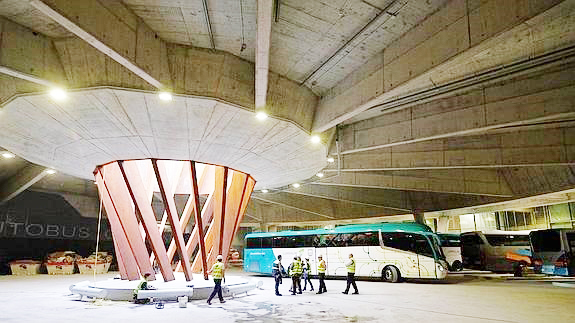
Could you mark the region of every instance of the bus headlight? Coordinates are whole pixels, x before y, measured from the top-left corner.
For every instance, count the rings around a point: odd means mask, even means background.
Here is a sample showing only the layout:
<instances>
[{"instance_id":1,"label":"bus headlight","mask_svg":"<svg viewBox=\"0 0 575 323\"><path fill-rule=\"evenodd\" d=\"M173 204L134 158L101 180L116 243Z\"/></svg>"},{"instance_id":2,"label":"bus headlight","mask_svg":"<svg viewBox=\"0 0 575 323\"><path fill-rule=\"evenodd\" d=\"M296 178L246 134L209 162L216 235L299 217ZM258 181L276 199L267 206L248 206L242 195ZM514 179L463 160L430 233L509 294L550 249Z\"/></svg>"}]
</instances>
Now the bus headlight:
<instances>
[{"instance_id":1,"label":"bus headlight","mask_svg":"<svg viewBox=\"0 0 575 323\"><path fill-rule=\"evenodd\" d=\"M446 268L439 263L436 263L437 268L440 272L441 270L441 272L446 270Z\"/></svg>"}]
</instances>

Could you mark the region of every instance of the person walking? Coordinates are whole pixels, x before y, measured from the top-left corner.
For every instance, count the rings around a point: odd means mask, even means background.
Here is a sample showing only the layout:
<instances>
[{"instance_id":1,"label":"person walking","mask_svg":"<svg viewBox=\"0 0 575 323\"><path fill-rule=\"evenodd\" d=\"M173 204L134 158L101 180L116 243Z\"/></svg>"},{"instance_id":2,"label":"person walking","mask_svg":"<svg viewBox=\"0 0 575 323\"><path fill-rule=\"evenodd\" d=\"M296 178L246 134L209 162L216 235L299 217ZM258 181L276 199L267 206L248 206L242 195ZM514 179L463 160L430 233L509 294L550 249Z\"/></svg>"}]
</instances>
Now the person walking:
<instances>
[{"instance_id":1,"label":"person walking","mask_svg":"<svg viewBox=\"0 0 575 323\"><path fill-rule=\"evenodd\" d=\"M317 293L318 294L326 293L327 291L324 280L325 280L326 268L326 263L324 259L323 261L322 255L318 255L318 266L317 270L318 270L319 285L319 289Z\"/></svg>"},{"instance_id":2,"label":"person walking","mask_svg":"<svg viewBox=\"0 0 575 323\"><path fill-rule=\"evenodd\" d=\"M355 292L354 290L353 294L359 294L357 286L355 280L354 275L355 277L355 262L353 256L354 255L350 253L349 255L349 259L346 263L347 275L347 285L346 290L341 293L346 294L348 294L351 285L352 287L353 285Z\"/></svg>"},{"instance_id":3,"label":"person walking","mask_svg":"<svg viewBox=\"0 0 575 323\"><path fill-rule=\"evenodd\" d=\"M210 296L207 301L208 305L211 305L211 301L217 293L220 303L225 303L225 300L223 299L221 286L222 280L225 276L225 270L223 262L223 256L218 254L217 259L216 263L214 263L212 267L208 272L209 275L211 273L215 284L214 288Z\"/></svg>"},{"instance_id":4,"label":"person walking","mask_svg":"<svg viewBox=\"0 0 575 323\"><path fill-rule=\"evenodd\" d=\"M298 294L302 294L301 283L302 266L301 262L296 255L295 257L294 255L294 260L291 265L290 268L290 275L292 278L292 295L295 295L298 290Z\"/></svg>"},{"instance_id":5,"label":"person walking","mask_svg":"<svg viewBox=\"0 0 575 323\"><path fill-rule=\"evenodd\" d=\"M277 296L281 296L283 295L279 293L279 284L282 284L282 276L285 272L285 271L281 263L282 256L278 255L276 260L274 262L272 268L272 274L275 280L275 295Z\"/></svg>"},{"instance_id":6,"label":"person walking","mask_svg":"<svg viewBox=\"0 0 575 323\"><path fill-rule=\"evenodd\" d=\"M304 284L303 291L305 291L307 287L307 283L309 282L310 286L310 291L314 291L314 289L310 278L311 274L311 266L309 260L309 258L305 258L305 262L303 264L303 276Z\"/></svg>"}]
</instances>

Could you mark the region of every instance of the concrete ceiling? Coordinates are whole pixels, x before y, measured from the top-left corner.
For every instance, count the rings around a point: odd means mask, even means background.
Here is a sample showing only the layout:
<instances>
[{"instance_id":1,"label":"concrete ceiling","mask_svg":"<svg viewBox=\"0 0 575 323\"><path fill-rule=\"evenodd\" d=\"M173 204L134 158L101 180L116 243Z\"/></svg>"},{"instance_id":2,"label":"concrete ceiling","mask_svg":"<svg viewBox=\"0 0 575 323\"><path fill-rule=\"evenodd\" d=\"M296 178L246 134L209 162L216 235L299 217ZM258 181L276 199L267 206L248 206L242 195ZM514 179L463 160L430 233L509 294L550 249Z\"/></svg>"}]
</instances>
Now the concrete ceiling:
<instances>
[{"instance_id":1,"label":"concrete ceiling","mask_svg":"<svg viewBox=\"0 0 575 323\"><path fill-rule=\"evenodd\" d=\"M505 201L573 189L575 178L575 0L510 1L503 7L500 0L279 0L272 14L258 12L257 0L124 0L120 1L68 0L0 0L0 68L10 76L0 74L0 146L17 153L18 159L0 161L0 185L21 180L28 185L42 169L28 162L56 168L70 175L45 176L33 183L32 189L94 195L94 187L66 176L89 178L94 165L116 159L149 157L189 159L226 165L253 175L259 183L248 210L248 221L275 223L330 221L409 214L415 210L436 214L450 209L497 205L487 209L505 208ZM67 105L53 102L43 93L47 84L60 83L74 90ZM258 49L257 19L272 21L269 48ZM256 66L259 55L269 58L269 85L253 89L259 74ZM262 124L254 120L254 96L267 96L265 109L272 117ZM153 94L164 87L173 89L176 98L170 107L162 106ZM310 133L321 134L322 146L309 146ZM304 184L298 190L287 186L296 180ZM332 156L336 162L326 165L325 156ZM324 168L324 178L312 176ZM264 187L272 189L267 195L259 190Z\"/></svg>"}]
</instances>

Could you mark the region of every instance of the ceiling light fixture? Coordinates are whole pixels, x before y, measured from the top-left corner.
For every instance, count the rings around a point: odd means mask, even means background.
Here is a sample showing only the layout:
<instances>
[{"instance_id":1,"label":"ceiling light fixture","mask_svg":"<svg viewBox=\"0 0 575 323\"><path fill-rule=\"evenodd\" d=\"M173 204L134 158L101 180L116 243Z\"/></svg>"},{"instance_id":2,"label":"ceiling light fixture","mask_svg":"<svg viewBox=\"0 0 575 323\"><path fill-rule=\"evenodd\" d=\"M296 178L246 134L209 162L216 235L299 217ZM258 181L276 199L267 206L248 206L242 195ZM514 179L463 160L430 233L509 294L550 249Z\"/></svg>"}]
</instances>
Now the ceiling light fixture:
<instances>
[{"instance_id":1,"label":"ceiling light fixture","mask_svg":"<svg viewBox=\"0 0 575 323\"><path fill-rule=\"evenodd\" d=\"M52 175L56 173L56 171L52 169L48 169L47 171L46 169L46 173L50 175Z\"/></svg>"},{"instance_id":2,"label":"ceiling light fixture","mask_svg":"<svg viewBox=\"0 0 575 323\"><path fill-rule=\"evenodd\" d=\"M266 189L262 189L261 192L263 193L267 193L270 192Z\"/></svg>"},{"instance_id":3,"label":"ceiling light fixture","mask_svg":"<svg viewBox=\"0 0 575 323\"><path fill-rule=\"evenodd\" d=\"M317 135L312 135L310 139L312 143L317 144L321 142L321 138Z\"/></svg>"},{"instance_id":4,"label":"ceiling light fixture","mask_svg":"<svg viewBox=\"0 0 575 323\"><path fill-rule=\"evenodd\" d=\"M3 152L2 155L2 157L7 159L14 158L15 156L15 155L9 152Z\"/></svg>"},{"instance_id":5,"label":"ceiling light fixture","mask_svg":"<svg viewBox=\"0 0 575 323\"><path fill-rule=\"evenodd\" d=\"M268 115L264 111L260 111L256 113L256 118L261 121L265 120L266 118L267 120Z\"/></svg>"},{"instance_id":6,"label":"ceiling light fixture","mask_svg":"<svg viewBox=\"0 0 575 323\"><path fill-rule=\"evenodd\" d=\"M68 96L66 91L64 89L60 88L54 88L50 90L49 93L52 98L57 101L62 101L66 99L67 99Z\"/></svg>"},{"instance_id":7,"label":"ceiling light fixture","mask_svg":"<svg viewBox=\"0 0 575 323\"><path fill-rule=\"evenodd\" d=\"M300 186L300 184L299 183L295 183L291 185L295 188L299 188Z\"/></svg>"},{"instance_id":8,"label":"ceiling light fixture","mask_svg":"<svg viewBox=\"0 0 575 323\"><path fill-rule=\"evenodd\" d=\"M165 92L160 92L158 95L160 99L160 100L165 101L172 101L173 98L171 93L169 92L167 92L163 91Z\"/></svg>"},{"instance_id":9,"label":"ceiling light fixture","mask_svg":"<svg viewBox=\"0 0 575 323\"><path fill-rule=\"evenodd\" d=\"M321 172L320 172L315 175L320 178L321 178L325 175Z\"/></svg>"},{"instance_id":10,"label":"ceiling light fixture","mask_svg":"<svg viewBox=\"0 0 575 323\"><path fill-rule=\"evenodd\" d=\"M328 163L333 163L335 161L333 157L328 157L327 160Z\"/></svg>"}]
</instances>

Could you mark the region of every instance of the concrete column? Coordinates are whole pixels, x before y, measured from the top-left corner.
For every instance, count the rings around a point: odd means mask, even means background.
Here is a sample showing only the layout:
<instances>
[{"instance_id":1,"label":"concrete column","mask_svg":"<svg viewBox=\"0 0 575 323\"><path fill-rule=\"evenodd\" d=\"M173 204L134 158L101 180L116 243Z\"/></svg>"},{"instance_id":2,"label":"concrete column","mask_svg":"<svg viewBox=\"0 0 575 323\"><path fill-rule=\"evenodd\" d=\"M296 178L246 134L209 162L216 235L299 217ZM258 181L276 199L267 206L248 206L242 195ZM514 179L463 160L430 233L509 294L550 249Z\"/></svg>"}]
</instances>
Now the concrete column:
<instances>
[{"instance_id":1,"label":"concrete column","mask_svg":"<svg viewBox=\"0 0 575 323\"><path fill-rule=\"evenodd\" d=\"M446 216L440 216L438 219L437 232L441 232L443 233L448 232L449 228L449 223L450 217Z\"/></svg>"},{"instance_id":2,"label":"concrete column","mask_svg":"<svg viewBox=\"0 0 575 323\"><path fill-rule=\"evenodd\" d=\"M414 219L416 223L424 224L425 226L425 218L424 213L422 210L416 209L413 212Z\"/></svg>"}]
</instances>

